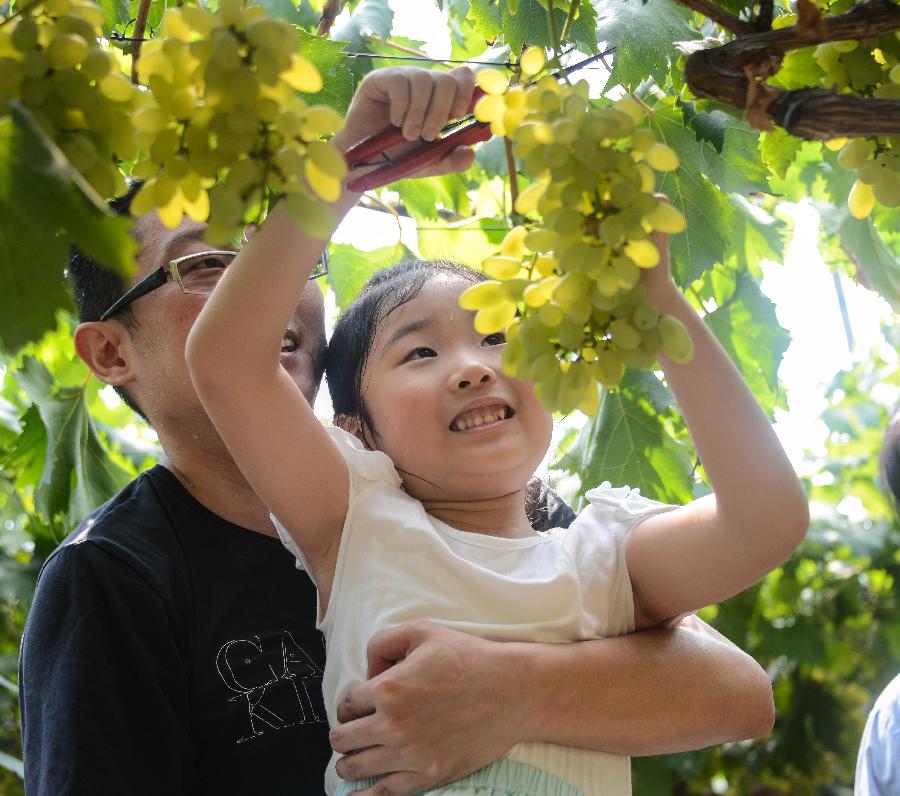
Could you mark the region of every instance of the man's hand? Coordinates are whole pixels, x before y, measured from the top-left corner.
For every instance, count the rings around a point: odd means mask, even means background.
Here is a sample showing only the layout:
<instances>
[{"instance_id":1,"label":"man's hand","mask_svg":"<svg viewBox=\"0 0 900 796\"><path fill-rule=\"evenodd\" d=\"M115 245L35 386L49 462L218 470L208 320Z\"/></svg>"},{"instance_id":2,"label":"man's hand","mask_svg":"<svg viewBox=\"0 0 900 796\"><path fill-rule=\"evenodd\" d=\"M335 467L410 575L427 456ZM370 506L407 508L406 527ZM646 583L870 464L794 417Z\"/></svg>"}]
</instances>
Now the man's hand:
<instances>
[{"instance_id":1,"label":"man's hand","mask_svg":"<svg viewBox=\"0 0 900 796\"><path fill-rule=\"evenodd\" d=\"M465 115L473 93L475 84L474 73L467 67L456 68L448 73L411 67L378 69L366 75L356 92L346 116L344 128L334 137L333 142L340 150L344 151L390 124L401 128L408 142L433 141L447 122ZM465 170L473 162L474 154L470 147L459 147L443 160L412 176L418 177L431 176ZM396 157L409 149L411 145L401 145L389 151L390 157Z\"/></svg>"},{"instance_id":2,"label":"man's hand","mask_svg":"<svg viewBox=\"0 0 900 796\"><path fill-rule=\"evenodd\" d=\"M341 724L331 729L330 738L333 749L345 755L337 763L337 773L346 780L387 774L378 784L378 793L406 796L461 778L503 755L516 741L499 735L495 713L498 704L508 713L511 705L526 711L527 695L508 693L510 681L522 681L509 675L513 657L504 653L515 645L490 642L421 620L376 634L368 645L369 680L350 689L338 707L337 717ZM514 728L518 723L514 716L505 716L501 724ZM375 788L355 792L361 796L375 796Z\"/></svg>"}]
</instances>

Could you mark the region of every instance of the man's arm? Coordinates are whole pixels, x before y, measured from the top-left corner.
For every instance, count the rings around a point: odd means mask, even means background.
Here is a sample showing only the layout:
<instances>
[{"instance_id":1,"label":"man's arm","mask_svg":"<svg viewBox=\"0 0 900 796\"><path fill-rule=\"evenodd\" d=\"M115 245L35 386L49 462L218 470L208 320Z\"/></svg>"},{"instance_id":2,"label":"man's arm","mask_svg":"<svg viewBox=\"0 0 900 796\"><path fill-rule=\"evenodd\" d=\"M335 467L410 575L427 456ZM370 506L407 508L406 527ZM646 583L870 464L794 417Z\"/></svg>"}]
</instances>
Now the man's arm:
<instances>
[{"instance_id":1,"label":"man's arm","mask_svg":"<svg viewBox=\"0 0 900 796\"><path fill-rule=\"evenodd\" d=\"M765 735L772 729L774 714L771 686L764 671L747 655L698 620L671 630L655 629L617 638L558 645L486 641L425 622L413 623L377 635L369 645L370 680L349 691L337 714L342 723L330 731L334 750L347 754L338 764L338 773L347 779L396 772L379 784L398 796L457 779L497 758L518 742L541 741L630 755L662 754Z\"/></svg>"},{"instance_id":2,"label":"man's arm","mask_svg":"<svg viewBox=\"0 0 900 796\"><path fill-rule=\"evenodd\" d=\"M188 683L162 601L134 571L91 542L69 545L54 555L42 571L24 635L20 664L20 685L26 790L30 796L61 796L87 794L172 795L192 793L195 774L195 752L188 733Z\"/></svg>"}]
</instances>

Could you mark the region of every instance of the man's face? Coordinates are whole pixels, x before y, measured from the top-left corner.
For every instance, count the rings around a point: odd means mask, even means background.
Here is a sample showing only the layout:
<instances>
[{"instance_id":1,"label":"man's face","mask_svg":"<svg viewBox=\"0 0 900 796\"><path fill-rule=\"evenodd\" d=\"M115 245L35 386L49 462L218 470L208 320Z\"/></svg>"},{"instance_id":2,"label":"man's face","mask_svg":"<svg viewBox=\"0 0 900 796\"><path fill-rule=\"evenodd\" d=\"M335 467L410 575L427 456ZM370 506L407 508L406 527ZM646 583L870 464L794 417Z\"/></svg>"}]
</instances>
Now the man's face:
<instances>
[{"instance_id":1,"label":"man's face","mask_svg":"<svg viewBox=\"0 0 900 796\"><path fill-rule=\"evenodd\" d=\"M128 386L158 432L176 427L190 430L198 423L208 424L193 387L184 357L186 338L207 297L202 295L185 294L177 284L170 280L166 284L135 301L131 306L137 325L132 333L134 382ZM323 300L319 285L309 282L288 325L282 345L281 364L293 378L311 404L315 399L320 371L315 365L320 362L324 346ZM174 230L166 228L154 212L135 221L135 233L141 248L134 283L174 258L215 248L203 240L204 225L186 219Z\"/></svg>"}]
</instances>

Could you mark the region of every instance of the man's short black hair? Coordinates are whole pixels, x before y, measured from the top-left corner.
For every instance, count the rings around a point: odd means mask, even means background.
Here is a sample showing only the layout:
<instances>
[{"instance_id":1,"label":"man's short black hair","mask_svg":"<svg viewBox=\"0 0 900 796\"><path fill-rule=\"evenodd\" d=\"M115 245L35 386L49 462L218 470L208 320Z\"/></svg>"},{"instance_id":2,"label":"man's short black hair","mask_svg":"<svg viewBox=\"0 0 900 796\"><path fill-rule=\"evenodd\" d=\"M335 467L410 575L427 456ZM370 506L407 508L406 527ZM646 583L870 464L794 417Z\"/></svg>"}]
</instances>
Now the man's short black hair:
<instances>
[{"instance_id":1,"label":"man's short black hair","mask_svg":"<svg viewBox=\"0 0 900 796\"><path fill-rule=\"evenodd\" d=\"M128 286L119 273L101 264L84 252L73 246L70 251L67 273L79 322L98 321L105 310L127 290ZM111 201L108 205L116 215L129 216L131 203L143 183L130 180L127 193ZM126 307L116 313L115 318L131 332L136 332L138 324L131 307ZM146 416L124 387L116 386L113 388L126 405L146 420Z\"/></svg>"}]
</instances>

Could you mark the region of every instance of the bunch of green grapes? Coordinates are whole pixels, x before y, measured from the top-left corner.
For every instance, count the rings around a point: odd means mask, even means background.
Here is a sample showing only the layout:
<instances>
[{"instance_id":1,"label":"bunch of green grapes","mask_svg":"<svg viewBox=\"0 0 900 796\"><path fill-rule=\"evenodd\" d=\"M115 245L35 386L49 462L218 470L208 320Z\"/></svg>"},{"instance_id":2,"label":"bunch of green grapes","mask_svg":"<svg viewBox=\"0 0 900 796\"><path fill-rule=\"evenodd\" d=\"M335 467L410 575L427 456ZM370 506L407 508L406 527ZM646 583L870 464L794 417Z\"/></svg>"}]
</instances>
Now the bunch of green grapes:
<instances>
[{"instance_id":1,"label":"bunch of green grapes","mask_svg":"<svg viewBox=\"0 0 900 796\"><path fill-rule=\"evenodd\" d=\"M248 223L261 220L273 200L282 196L295 221L311 234L328 235L331 217L323 203L337 200L347 168L342 154L325 139L342 127L343 118L329 107L308 105L296 92L317 93L322 87L321 76L312 64L298 54L294 28L286 22L269 18L263 6L242 7L241 0L221 0L216 14L196 5L168 9L162 22L162 36L145 43L137 67L140 80L148 87L151 100L133 116L142 157L134 168L134 176L147 180L131 206L135 216L156 209L163 223L175 228L186 214L196 221L208 221L207 240L221 245L235 238Z\"/></svg>"},{"instance_id":2,"label":"bunch of green grapes","mask_svg":"<svg viewBox=\"0 0 900 796\"><path fill-rule=\"evenodd\" d=\"M49 138L57 144L73 166L100 195L106 198L123 193L126 187L116 161L131 159L137 154L130 120L140 101L140 92L120 70L113 55L100 46L104 10L90 0L47 0L35 5L25 4L14 18L0 28L0 116L9 113L11 102L18 102L26 107Z\"/></svg>"},{"instance_id":3,"label":"bunch of green grapes","mask_svg":"<svg viewBox=\"0 0 900 796\"><path fill-rule=\"evenodd\" d=\"M656 173L677 169L679 157L648 128L637 126L645 118L640 104L629 97L607 108L595 109L588 100L586 83L564 86L548 75L528 87L510 86L501 72L485 69L477 78L486 93L474 110L477 118L490 123L494 134L508 136L531 184L516 198L515 211L534 220L510 230L498 255L487 259L482 266L491 279L471 287L460 297L463 308L477 310L475 324L481 334L506 330L503 366L506 373L535 382L537 395L550 411L568 412L576 408L593 415L599 404L597 382L610 389L621 381L626 367L651 368L661 353L678 362L688 362L694 353L691 338L682 323L647 304L640 271L657 266L661 257L650 232L678 233L686 227L682 214L655 196ZM533 49L524 52L520 66L526 75L541 71L544 53Z\"/></svg>"},{"instance_id":4,"label":"bunch of green grapes","mask_svg":"<svg viewBox=\"0 0 900 796\"><path fill-rule=\"evenodd\" d=\"M880 99L900 99L900 37L895 33L864 43L853 41L839 41L820 45L815 52L816 61L825 73L822 81L827 87ZM858 219L866 218L878 203L887 207L900 207L900 136L874 136L865 138L837 139L825 143L832 150L839 150L838 163L845 168L857 172L858 178L849 194L848 203L851 214Z\"/></svg>"}]
</instances>

